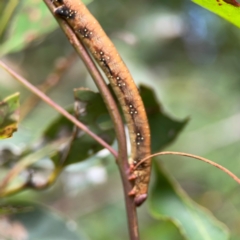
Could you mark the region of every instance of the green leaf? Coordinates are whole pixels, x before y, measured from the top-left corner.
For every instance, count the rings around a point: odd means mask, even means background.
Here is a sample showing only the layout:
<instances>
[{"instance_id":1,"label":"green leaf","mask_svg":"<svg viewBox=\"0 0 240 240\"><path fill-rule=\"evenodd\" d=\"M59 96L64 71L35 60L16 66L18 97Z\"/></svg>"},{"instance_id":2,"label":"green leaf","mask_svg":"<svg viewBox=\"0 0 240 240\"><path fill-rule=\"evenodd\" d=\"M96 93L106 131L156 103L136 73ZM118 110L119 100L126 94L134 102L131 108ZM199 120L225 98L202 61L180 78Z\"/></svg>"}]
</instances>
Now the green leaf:
<instances>
[{"instance_id":1,"label":"green leaf","mask_svg":"<svg viewBox=\"0 0 240 240\"><path fill-rule=\"evenodd\" d=\"M176 120L165 114L155 95L153 90L151 88L141 85L140 88L140 92L147 114L151 131L151 145L152 153L156 152L162 149L171 143L176 139L178 135L186 125L188 121L188 119L181 121Z\"/></svg>"},{"instance_id":2,"label":"green leaf","mask_svg":"<svg viewBox=\"0 0 240 240\"><path fill-rule=\"evenodd\" d=\"M240 27L240 10L239 3L235 0L225 0L227 1L219 0L192 0L192 1L201 6L211 11L225 19L238 27Z\"/></svg>"},{"instance_id":3,"label":"green leaf","mask_svg":"<svg viewBox=\"0 0 240 240\"><path fill-rule=\"evenodd\" d=\"M74 222L61 216L55 212L51 209L40 205L27 203L22 204L22 208L31 208L31 211L14 214L11 215L11 218L8 219L9 223L13 227L16 225L21 226L20 230L28 237L23 239L59 240L82 240L87 239L83 233L78 229L77 230ZM3 233L0 232L0 235L7 234L7 230ZM14 232L14 227L11 232L11 234ZM10 239L9 236L6 236L6 239Z\"/></svg>"},{"instance_id":4,"label":"green leaf","mask_svg":"<svg viewBox=\"0 0 240 240\"><path fill-rule=\"evenodd\" d=\"M154 164L154 183L152 188L150 192L149 203L150 209L153 216L159 220L164 219L170 219L176 223L176 224L181 230L188 240L211 240L215 239L222 240L227 240L229 236L228 232L225 226L215 219L211 213L202 207L193 202L174 181L169 179L165 172L161 169L159 165Z\"/></svg>"},{"instance_id":5,"label":"green leaf","mask_svg":"<svg viewBox=\"0 0 240 240\"><path fill-rule=\"evenodd\" d=\"M113 126L110 119L108 112L100 94L91 91L87 89L75 89L74 93L76 101L80 104L80 114L77 118L84 124L92 131L100 137L109 144L112 144L115 137ZM98 143L93 139L82 131L78 130L77 137L72 140L68 144L65 149L68 151L66 159L63 161L61 160L63 156L62 152L60 152L56 155L52 156L52 159L56 166L61 162L64 162L63 166L82 161L94 155L99 151L103 149L103 146ZM45 131L45 135L48 139L52 140L59 137L59 133L63 132L68 136L72 135L73 125L64 117L60 115ZM72 114L73 109L70 110Z\"/></svg>"},{"instance_id":6,"label":"green leaf","mask_svg":"<svg viewBox=\"0 0 240 240\"><path fill-rule=\"evenodd\" d=\"M3 139L11 137L16 130L17 132L17 126L19 118L19 93L16 93L6 98L2 101L0 103L0 139Z\"/></svg>"},{"instance_id":7,"label":"green leaf","mask_svg":"<svg viewBox=\"0 0 240 240\"><path fill-rule=\"evenodd\" d=\"M141 235L142 239L153 240L159 239L170 240L175 240L173 239L182 240L186 240L186 238L185 237L181 235L181 233L179 229L176 225L172 220L164 219L164 221L157 221L153 223L149 226L143 231L142 230Z\"/></svg>"}]
</instances>

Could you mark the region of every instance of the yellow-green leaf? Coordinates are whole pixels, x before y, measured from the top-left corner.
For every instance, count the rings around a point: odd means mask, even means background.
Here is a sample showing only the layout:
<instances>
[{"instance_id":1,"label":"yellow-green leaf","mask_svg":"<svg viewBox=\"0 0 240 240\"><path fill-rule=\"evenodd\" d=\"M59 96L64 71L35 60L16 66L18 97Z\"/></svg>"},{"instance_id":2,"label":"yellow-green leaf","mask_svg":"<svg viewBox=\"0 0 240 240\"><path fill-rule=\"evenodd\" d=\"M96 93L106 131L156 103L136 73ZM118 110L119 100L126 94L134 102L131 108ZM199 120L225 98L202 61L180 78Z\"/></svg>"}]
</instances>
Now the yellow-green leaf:
<instances>
[{"instance_id":1,"label":"yellow-green leaf","mask_svg":"<svg viewBox=\"0 0 240 240\"><path fill-rule=\"evenodd\" d=\"M192 1L201 6L211 11L225 19L238 27L240 27L240 4L235 0L192 0Z\"/></svg>"}]
</instances>

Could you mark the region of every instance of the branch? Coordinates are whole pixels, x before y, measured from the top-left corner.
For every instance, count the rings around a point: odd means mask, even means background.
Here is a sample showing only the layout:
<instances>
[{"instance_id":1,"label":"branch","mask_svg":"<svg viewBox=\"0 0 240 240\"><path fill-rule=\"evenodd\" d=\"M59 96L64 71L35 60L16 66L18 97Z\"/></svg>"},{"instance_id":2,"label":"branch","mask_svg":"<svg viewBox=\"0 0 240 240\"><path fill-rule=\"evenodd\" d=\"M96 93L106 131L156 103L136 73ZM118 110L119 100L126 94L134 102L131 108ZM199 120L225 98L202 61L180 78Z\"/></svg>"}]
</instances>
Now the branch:
<instances>
[{"instance_id":1,"label":"branch","mask_svg":"<svg viewBox=\"0 0 240 240\"><path fill-rule=\"evenodd\" d=\"M91 57L89 55L86 49L79 39L76 36L74 32L68 25L65 21L57 17L56 19L72 45L83 61L92 77L102 96L108 110L112 119L116 133L116 137L118 142L118 165L120 172L124 190L125 202L127 211L128 223L129 231L131 240L138 240L139 238L138 226L136 208L133 198L128 196L128 194L132 189L132 185L128 179L129 173L129 167L127 151L125 131L121 116L118 109L116 104L103 78ZM51 0L43 0L50 10L55 17L54 10L55 8Z\"/></svg>"},{"instance_id":2,"label":"branch","mask_svg":"<svg viewBox=\"0 0 240 240\"><path fill-rule=\"evenodd\" d=\"M13 70L1 61L0 62L0 66L4 69L18 81L44 101L50 106L64 116L79 128L82 130L94 139L100 144L109 150L113 155L116 159L118 155L116 151L109 145L98 136L89 129L82 123L75 118L75 117L70 114L63 108L57 104L46 95L38 89L28 81L19 75Z\"/></svg>"},{"instance_id":3,"label":"branch","mask_svg":"<svg viewBox=\"0 0 240 240\"><path fill-rule=\"evenodd\" d=\"M154 154L151 155L141 160L134 168L136 168L142 163L148 159L156 156L165 155L178 155L187 157L196 159L202 161L211 165L219 169L227 174L232 178L239 184L240 184L240 179L234 174L232 172L221 165L205 158L191 154L180 152L175 152L167 151L165 152L161 152Z\"/></svg>"},{"instance_id":4,"label":"branch","mask_svg":"<svg viewBox=\"0 0 240 240\"><path fill-rule=\"evenodd\" d=\"M63 59L57 59L55 63L54 70L50 73L42 84L38 86L37 85L38 89L45 93L49 91L52 88L59 82L62 76L70 67L75 61L76 60L76 56L75 51L68 56ZM21 106L21 112L20 114L21 120L25 118L28 113L38 104L39 100L39 98L35 95L33 94L27 98Z\"/></svg>"}]
</instances>

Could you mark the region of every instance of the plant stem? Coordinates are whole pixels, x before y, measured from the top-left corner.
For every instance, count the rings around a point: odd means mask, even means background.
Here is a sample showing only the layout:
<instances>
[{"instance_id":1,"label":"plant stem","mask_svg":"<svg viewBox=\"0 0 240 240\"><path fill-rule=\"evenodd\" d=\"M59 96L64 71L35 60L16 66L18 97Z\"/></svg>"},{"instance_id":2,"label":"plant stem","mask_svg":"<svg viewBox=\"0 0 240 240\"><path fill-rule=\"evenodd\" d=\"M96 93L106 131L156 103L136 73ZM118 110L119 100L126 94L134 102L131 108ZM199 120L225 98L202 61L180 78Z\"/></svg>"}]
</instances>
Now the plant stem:
<instances>
[{"instance_id":1,"label":"plant stem","mask_svg":"<svg viewBox=\"0 0 240 240\"><path fill-rule=\"evenodd\" d=\"M123 122L116 103L103 78L91 57L82 43L76 36L74 32L68 25L64 20L57 18L56 19L68 38L70 43L71 43L83 61L93 79L101 94L112 119L116 133L116 137L118 142L118 157L117 161L123 185L128 221L129 232L131 240L138 240L139 236L137 216L136 207L132 197L129 197L128 194L132 189L132 185L128 179L129 173L129 168L127 151L126 140L125 132ZM43 0L46 4L54 16L54 9L55 9L51 0Z\"/></svg>"},{"instance_id":2,"label":"plant stem","mask_svg":"<svg viewBox=\"0 0 240 240\"><path fill-rule=\"evenodd\" d=\"M159 152L151 155L141 160L135 167L136 168L142 163L148 159L156 156L167 155L176 155L183 156L196 159L202 161L211 165L219 169L227 174L232 178L239 184L240 184L240 178L239 178L229 170L224 167L221 165L208 159L202 157L187 153L182 152L178 152L167 151L163 152Z\"/></svg>"}]
</instances>

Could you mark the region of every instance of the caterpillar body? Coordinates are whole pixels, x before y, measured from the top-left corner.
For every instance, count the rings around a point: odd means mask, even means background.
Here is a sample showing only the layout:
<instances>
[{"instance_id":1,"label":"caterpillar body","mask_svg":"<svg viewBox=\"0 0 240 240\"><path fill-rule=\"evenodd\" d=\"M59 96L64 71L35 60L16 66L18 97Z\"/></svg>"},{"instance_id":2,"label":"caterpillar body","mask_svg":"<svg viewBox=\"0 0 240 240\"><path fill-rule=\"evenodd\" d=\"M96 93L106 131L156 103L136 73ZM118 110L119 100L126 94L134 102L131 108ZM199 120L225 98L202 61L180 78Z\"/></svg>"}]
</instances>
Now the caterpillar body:
<instances>
[{"instance_id":1,"label":"caterpillar body","mask_svg":"<svg viewBox=\"0 0 240 240\"><path fill-rule=\"evenodd\" d=\"M119 53L98 22L92 15L80 0L52 0L52 1L56 8L55 13L67 21L68 24L73 30L77 36L89 50L106 75L114 91L123 110L124 115L129 132L131 145L131 157L129 162L132 167L132 175L130 178L134 179L134 185L132 191L128 194L134 196L135 205L137 206L141 205L147 197L148 186L150 177L151 165L151 158L134 168L140 160L151 154L150 147L150 131L147 117L143 103L138 90L129 71L119 55Z\"/></svg>"}]
</instances>

